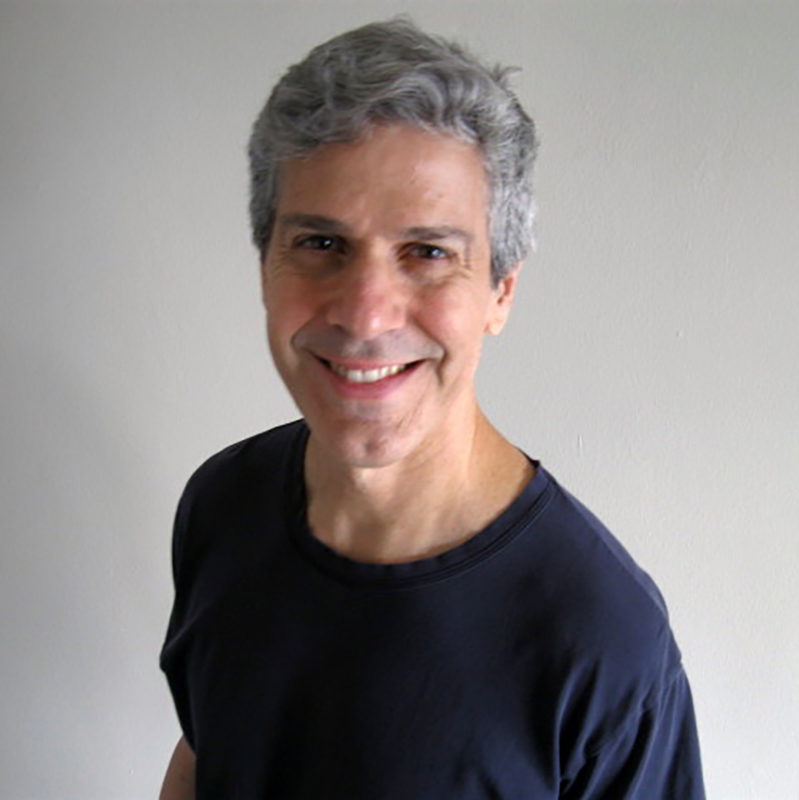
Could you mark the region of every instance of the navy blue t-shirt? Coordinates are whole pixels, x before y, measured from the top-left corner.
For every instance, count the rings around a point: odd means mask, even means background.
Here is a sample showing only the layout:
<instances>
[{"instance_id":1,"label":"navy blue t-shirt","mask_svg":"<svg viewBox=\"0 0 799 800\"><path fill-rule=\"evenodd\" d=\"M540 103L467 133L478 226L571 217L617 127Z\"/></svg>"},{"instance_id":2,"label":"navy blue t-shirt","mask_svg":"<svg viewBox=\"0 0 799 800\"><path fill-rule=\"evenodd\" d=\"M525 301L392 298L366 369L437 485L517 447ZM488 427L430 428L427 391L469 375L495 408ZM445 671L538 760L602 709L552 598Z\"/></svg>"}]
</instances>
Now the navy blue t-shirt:
<instances>
[{"instance_id":1,"label":"navy blue t-shirt","mask_svg":"<svg viewBox=\"0 0 799 800\"><path fill-rule=\"evenodd\" d=\"M519 497L489 526L463 544L437 556L404 564L360 564L336 553L311 535L305 515L303 457L308 431L297 421L236 444L210 459L191 478L177 511L173 551L176 597L161 661L172 691L183 732L196 757L197 800L546 800L552 798L670 800L699 800L704 797L692 700L661 594L608 531L540 467Z\"/></svg>"}]
</instances>

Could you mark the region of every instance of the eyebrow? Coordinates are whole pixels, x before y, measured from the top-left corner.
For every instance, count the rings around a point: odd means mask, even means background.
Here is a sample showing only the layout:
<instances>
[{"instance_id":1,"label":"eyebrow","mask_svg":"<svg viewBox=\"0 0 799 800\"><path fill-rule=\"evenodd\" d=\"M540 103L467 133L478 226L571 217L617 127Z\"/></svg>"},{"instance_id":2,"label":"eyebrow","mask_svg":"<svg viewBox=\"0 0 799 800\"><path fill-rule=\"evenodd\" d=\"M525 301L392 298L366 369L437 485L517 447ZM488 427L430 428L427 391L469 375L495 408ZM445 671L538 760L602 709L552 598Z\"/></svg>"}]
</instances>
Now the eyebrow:
<instances>
[{"instance_id":1,"label":"eyebrow","mask_svg":"<svg viewBox=\"0 0 799 800\"><path fill-rule=\"evenodd\" d=\"M452 239L460 240L464 245L468 246L472 244L474 236L463 229L452 226L442 225L444 226L415 226L401 230L401 235L406 238L418 239L431 242Z\"/></svg>"},{"instance_id":2,"label":"eyebrow","mask_svg":"<svg viewBox=\"0 0 799 800\"><path fill-rule=\"evenodd\" d=\"M347 230L345 225L337 220L320 215L307 214L301 213L291 213L278 216L276 222L276 226L287 227L298 227L322 233L341 233Z\"/></svg>"}]
</instances>

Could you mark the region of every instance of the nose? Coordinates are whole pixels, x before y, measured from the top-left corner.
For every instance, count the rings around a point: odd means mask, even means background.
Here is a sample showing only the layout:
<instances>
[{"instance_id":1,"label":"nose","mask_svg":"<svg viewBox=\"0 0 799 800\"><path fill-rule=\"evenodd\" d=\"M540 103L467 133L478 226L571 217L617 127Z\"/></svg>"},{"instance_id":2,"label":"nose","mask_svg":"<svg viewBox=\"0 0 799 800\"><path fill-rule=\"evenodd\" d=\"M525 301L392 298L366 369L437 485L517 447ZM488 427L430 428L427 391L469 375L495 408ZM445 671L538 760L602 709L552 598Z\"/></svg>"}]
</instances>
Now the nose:
<instances>
[{"instance_id":1,"label":"nose","mask_svg":"<svg viewBox=\"0 0 799 800\"><path fill-rule=\"evenodd\" d=\"M327 322L344 330L352 337L364 341L373 339L389 331L400 329L405 325L407 316L408 290L399 271L390 258L379 254L367 253L353 258L343 267L327 309Z\"/></svg>"}]
</instances>

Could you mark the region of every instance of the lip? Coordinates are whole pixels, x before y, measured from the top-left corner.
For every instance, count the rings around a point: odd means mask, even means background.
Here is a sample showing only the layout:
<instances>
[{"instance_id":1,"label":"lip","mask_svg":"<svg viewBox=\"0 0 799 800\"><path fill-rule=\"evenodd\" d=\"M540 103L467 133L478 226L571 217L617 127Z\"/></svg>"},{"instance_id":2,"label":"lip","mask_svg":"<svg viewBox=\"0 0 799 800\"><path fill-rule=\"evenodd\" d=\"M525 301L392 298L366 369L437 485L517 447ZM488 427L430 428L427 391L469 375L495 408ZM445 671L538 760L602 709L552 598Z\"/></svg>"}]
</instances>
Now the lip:
<instances>
[{"instance_id":1,"label":"lip","mask_svg":"<svg viewBox=\"0 0 799 800\"><path fill-rule=\"evenodd\" d=\"M329 360L320 357L312 354L312 359L337 394L344 399L365 400L380 400L385 399L400 389L417 372L423 361L410 362L406 368L397 374L388 376L372 383L354 383L337 374L328 366ZM403 362L393 362L379 363L360 360L344 359L340 360L336 359L336 364L350 370L373 370L395 365Z\"/></svg>"}]
</instances>

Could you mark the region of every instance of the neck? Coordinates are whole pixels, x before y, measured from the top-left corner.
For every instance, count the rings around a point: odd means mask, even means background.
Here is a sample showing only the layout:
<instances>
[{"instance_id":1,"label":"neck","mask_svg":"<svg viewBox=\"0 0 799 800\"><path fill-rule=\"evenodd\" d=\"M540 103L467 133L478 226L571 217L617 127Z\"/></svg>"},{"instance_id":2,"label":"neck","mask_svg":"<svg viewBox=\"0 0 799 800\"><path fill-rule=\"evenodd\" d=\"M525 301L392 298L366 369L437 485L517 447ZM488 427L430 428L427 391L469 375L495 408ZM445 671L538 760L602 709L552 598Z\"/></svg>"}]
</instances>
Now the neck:
<instances>
[{"instance_id":1,"label":"neck","mask_svg":"<svg viewBox=\"0 0 799 800\"><path fill-rule=\"evenodd\" d=\"M526 458L497 432L476 408L470 424L459 428L457 434L437 442L435 447L413 454L397 463L378 468L348 467L323 456L311 433L306 454L305 473L308 496L308 519L315 536L336 551L355 560L374 563L399 563L432 556L458 545L478 532L508 506L531 478L533 470Z\"/></svg>"}]
</instances>

